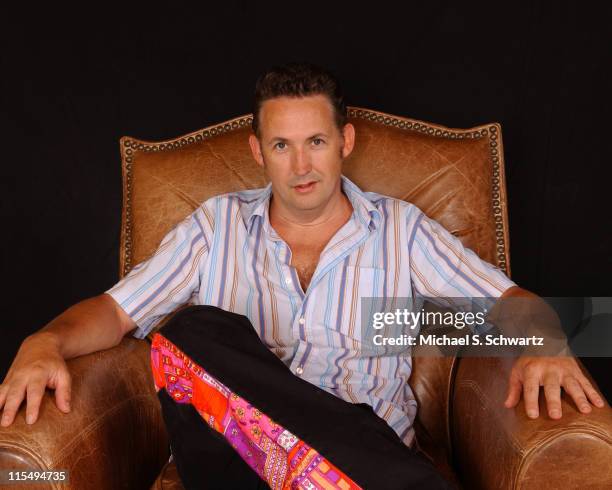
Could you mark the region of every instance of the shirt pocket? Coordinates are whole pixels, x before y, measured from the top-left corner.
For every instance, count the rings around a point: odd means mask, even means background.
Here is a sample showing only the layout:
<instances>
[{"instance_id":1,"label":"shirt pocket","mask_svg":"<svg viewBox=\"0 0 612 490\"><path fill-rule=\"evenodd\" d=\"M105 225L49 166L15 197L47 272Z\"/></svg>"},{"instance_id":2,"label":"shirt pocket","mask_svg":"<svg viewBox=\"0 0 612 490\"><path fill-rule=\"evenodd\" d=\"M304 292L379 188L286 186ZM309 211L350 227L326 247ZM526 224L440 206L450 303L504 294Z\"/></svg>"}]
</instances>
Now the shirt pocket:
<instances>
[{"instance_id":1,"label":"shirt pocket","mask_svg":"<svg viewBox=\"0 0 612 490\"><path fill-rule=\"evenodd\" d=\"M362 310L373 302L369 299L381 293L385 271L379 268L346 266L336 268L332 282L328 278L322 281L315 296L312 308L316 320L313 324L316 329L313 333L316 340L329 347L342 347L352 350L361 350L361 344L364 326Z\"/></svg>"}]
</instances>

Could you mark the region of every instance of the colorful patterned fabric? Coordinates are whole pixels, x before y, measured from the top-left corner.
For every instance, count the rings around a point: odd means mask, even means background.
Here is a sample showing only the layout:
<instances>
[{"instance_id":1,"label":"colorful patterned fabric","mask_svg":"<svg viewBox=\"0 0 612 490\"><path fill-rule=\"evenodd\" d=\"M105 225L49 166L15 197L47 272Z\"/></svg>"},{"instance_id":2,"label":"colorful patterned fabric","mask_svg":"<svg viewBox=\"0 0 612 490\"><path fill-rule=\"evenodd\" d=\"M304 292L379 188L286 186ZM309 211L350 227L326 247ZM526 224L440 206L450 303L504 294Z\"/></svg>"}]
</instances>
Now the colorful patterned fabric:
<instances>
[{"instance_id":1,"label":"colorful patterned fabric","mask_svg":"<svg viewBox=\"0 0 612 490\"><path fill-rule=\"evenodd\" d=\"M296 269L291 264L291 250L270 225L268 212L272 186L211 197L165 236L155 254L133 268L127 276L107 291L138 325L134 337L144 338L166 315L185 303L215 306L247 317L266 346L298 376L345 401L371 405L378 416L385 420L408 446L412 443L414 432L412 425L417 409L415 398L408 383L412 367L410 347L399 353L375 354L362 338L360 298L437 297L498 297L514 283L497 268L483 261L472 251L463 247L461 241L411 203L379 194L362 191L343 175L342 187L354 210L350 220L340 228L324 249L307 290L303 292Z\"/></svg>"},{"instance_id":2,"label":"colorful patterned fabric","mask_svg":"<svg viewBox=\"0 0 612 490\"><path fill-rule=\"evenodd\" d=\"M192 404L210 428L222 434L240 456L273 490L290 489L306 489L345 490L362 488L305 442L274 421L207 372L161 334L157 333L153 338L151 349L151 364L156 392L164 388L175 402Z\"/></svg>"}]
</instances>

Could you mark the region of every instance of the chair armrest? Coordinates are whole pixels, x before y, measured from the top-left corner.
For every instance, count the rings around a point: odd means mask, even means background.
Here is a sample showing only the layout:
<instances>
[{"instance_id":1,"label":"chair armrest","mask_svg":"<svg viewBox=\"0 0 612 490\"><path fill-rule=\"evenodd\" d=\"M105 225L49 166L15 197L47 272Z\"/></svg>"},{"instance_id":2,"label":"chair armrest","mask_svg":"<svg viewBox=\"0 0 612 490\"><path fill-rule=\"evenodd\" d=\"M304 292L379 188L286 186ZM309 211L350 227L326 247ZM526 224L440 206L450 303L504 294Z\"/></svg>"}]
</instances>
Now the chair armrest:
<instances>
[{"instance_id":1,"label":"chair armrest","mask_svg":"<svg viewBox=\"0 0 612 490\"><path fill-rule=\"evenodd\" d=\"M453 389L452 410L452 428L453 458L466 488L504 489L540 488L612 488L612 409L607 404L602 408L594 407L590 415L578 412L572 400L564 394L562 398L563 417L558 420L549 419L542 390L540 394L540 417L532 421L525 414L522 400L513 410L503 407L512 362L511 358L461 358L459 364ZM596 385L583 367L586 376Z\"/></svg>"},{"instance_id":2,"label":"chair armrest","mask_svg":"<svg viewBox=\"0 0 612 490\"><path fill-rule=\"evenodd\" d=\"M69 488L115 489L120 488L149 488L169 456L167 436L153 382L150 366L150 347L148 342L125 336L117 347L72 359L67 362L72 378L71 412L65 415L56 407L54 391L47 390L41 404L39 418L32 426L25 423L25 403L22 404L13 424L6 428L0 428L0 469L49 471L54 470L69 470ZM49 484L49 488L63 488Z\"/></svg>"}]
</instances>

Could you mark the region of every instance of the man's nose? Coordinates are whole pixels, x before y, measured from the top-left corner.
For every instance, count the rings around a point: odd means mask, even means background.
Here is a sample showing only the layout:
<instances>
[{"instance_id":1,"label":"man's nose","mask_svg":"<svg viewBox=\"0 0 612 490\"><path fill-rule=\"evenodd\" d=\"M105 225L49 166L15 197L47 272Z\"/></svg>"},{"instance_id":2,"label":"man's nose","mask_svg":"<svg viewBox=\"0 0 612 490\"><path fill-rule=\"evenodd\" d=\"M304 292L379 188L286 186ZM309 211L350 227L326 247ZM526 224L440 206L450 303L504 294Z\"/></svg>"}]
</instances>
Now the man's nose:
<instances>
[{"instance_id":1,"label":"man's nose","mask_svg":"<svg viewBox=\"0 0 612 490\"><path fill-rule=\"evenodd\" d=\"M292 160L292 168L293 172L297 175L305 175L309 173L312 168L311 161L310 157L307 152L303 151L302 149L298 149L294 154Z\"/></svg>"}]
</instances>

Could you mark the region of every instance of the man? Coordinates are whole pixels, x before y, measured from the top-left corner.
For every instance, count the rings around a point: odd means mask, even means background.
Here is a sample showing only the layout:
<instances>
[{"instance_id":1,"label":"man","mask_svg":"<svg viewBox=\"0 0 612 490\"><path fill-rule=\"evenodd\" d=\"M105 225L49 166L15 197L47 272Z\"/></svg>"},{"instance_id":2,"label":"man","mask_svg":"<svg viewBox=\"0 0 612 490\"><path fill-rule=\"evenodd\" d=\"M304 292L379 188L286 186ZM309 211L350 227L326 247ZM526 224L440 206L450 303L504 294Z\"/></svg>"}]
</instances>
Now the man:
<instances>
[{"instance_id":1,"label":"man","mask_svg":"<svg viewBox=\"0 0 612 490\"><path fill-rule=\"evenodd\" d=\"M303 442L319 465L311 480L327 477L320 468L332 468L345 479L346 488L406 488L412 485L442 489L446 485L412 449L416 403L407 381L412 366L406 352L388 356L367 356L360 346L359 298L382 296L447 296L536 297L512 283L500 270L483 261L413 205L378 194L363 192L341 173L343 160L351 153L355 140L355 128L346 121L346 108L337 83L329 73L310 65L292 64L270 70L257 82L253 129L249 142L255 160L262 166L271 183L265 188L211 197L167 234L156 252L105 293L75 305L24 341L0 389L0 407L5 406L1 425L8 426L25 397L27 423L35 422L45 386L55 389L58 408L70 411L70 377L63 360L117 345L125 334L136 327L135 337L142 338L168 313L189 300L199 306L177 313L156 335L152 348L154 376L179 473L187 487L216 482L230 488L231 477L249 479L248 467L230 451L228 425L221 425L209 400L218 400L228 415L253 410L273 427L281 427L295 449L296 441ZM538 417L538 388L543 385L550 418L561 418L560 388L564 387L584 414L605 404L571 357L556 358L521 357L514 362L505 407L516 407L522 392L528 417ZM257 487L260 476L271 484L270 470L248 460L260 447L252 438L262 434L233 426L244 445L240 457L252 468L250 485ZM173 373L191 373L180 380L193 383L184 392L168 381L166 363L176 363ZM283 477L289 477L291 462L288 447L279 442L272 450L287 449ZM217 468L225 469L225 476L208 476Z\"/></svg>"}]
</instances>

